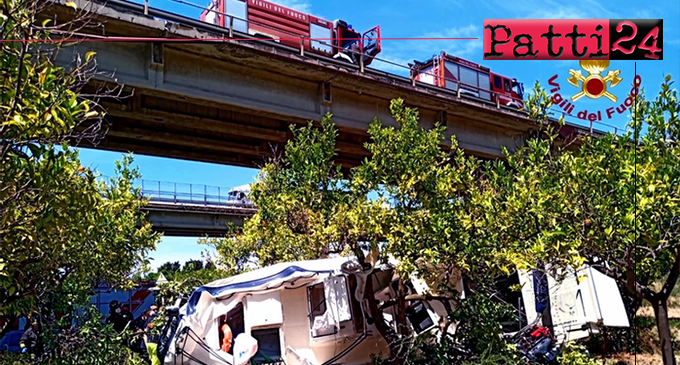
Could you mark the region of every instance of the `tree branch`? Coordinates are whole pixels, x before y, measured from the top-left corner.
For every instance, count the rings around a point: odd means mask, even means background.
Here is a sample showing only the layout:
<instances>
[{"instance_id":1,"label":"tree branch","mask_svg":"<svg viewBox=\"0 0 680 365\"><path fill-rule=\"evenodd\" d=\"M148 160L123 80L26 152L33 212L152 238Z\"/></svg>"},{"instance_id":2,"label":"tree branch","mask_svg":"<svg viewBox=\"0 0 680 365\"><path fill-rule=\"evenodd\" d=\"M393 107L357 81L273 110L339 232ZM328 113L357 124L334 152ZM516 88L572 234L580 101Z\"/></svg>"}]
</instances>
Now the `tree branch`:
<instances>
[{"instance_id":1,"label":"tree branch","mask_svg":"<svg viewBox=\"0 0 680 365\"><path fill-rule=\"evenodd\" d=\"M676 284L677 280L680 275L680 247L678 247L676 252L675 259L674 263L663 287L659 294L662 300L667 300Z\"/></svg>"}]
</instances>

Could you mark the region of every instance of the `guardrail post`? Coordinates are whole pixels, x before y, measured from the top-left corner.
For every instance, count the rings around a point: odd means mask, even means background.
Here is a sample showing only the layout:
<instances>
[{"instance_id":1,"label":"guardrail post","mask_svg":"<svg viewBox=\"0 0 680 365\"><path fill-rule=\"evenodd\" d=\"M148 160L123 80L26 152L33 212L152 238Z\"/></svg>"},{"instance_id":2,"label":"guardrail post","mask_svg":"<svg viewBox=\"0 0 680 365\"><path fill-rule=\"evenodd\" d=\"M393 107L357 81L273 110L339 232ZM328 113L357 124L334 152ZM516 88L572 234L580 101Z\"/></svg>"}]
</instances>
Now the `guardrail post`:
<instances>
[{"instance_id":1,"label":"guardrail post","mask_svg":"<svg viewBox=\"0 0 680 365\"><path fill-rule=\"evenodd\" d=\"M360 72L363 73L364 73L364 55L362 50L359 54L360 56Z\"/></svg>"},{"instance_id":2,"label":"guardrail post","mask_svg":"<svg viewBox=\"0 0 680 365\"><path fill-rule=\"evenodd\" d=\"M189 184L190 186L190 200L193 204L193 184Z\"/></svg>"},{"instance_id":3,"label":"guardrail post","mask_svg":"<svg viewBox=\"0 0 680 365\"><path fill-rule=\"evenodd\" d=\"M177 203L177 184L175 181L174 186L174 190L173 199L174 203Z\"/></svg>"},{"instance_id":4,"label":"guardrail post","mask_svg":"<svg viewBox=\"0 0 680 365\"><path fill-rule=\"evenodd\" d=\"M590 121L590 134L593 134L593 121Z\"/></svg>"},{"instance_id":5,"label":"guardrail post","mask_svg":"<svg viewBox=\"0 0 680 365\"><path fill-rule=\"evenodd\" d=\"M500 99L496 93L495 97L496 101L496 107L500 109Z\"/></svg>"},{"instance_id":6,"label":"guardrail post","mask_svg":"<svg viewBox=\"0 0 680 365\"><path fill-rule=\"evenodd\" d=\"M304 56L304 37L302 36L300 36L300 52L301 56Z\"/></svg>"},{"instance_id":7,"label":"guardrail post","mask_svg":"<svg viewBox=\"0 0 680 365\"><path fill-rule=\"evenodd\" d=\"M233 15L229 15L229 38L234 38L234 17Z\"/></svg>"},{"instance_id":8,"label":"guardrail post","mask_svg":"<svg viewBox=\"0 0 680 365\"><path fill-rule=\"evenodd\" d=\"M208 186L204 185L204 204L207 205L207 187Z\"/></svg>"},{"instance_id":9,"label":"guardrail post","mask_svg":"<svg viewBox=\"0 0 680 365\"><path fill-rule=\"evenodd\" d=\"M147 16L148 16L149 2L149 0L145 0L144 7L144 15Z\"/></svg>"},{"instance_id":10,"label":"guardrail post","mask_svg":"<svg viewBox=\"0 0 680 365\"><path fill-rule=\"evenodd\" d=\"M460 98L461 98L461 84L459 80L457 83L457 97Z\"/></svg>"},{"instance_id":11,"label":"guardrail post","mask_svg":"<svg viewBox=\"0 0 680 365\"><path fill-rule=\"evenodd\" d=\"M221 189L222 188L218 187L218 203L221 204Z\"/></svg>"},{"instance_id":12,"label":"guardrail post","mask_svg":"<svg viewBox=\"0 0 680 365\"><path fill-rule=\"evenodd\" d=\"M614 128L615 133L614 133L617 137L618 135L618 129L619 128L615 127Z\"/></svg>"},{"instance_id":13,"label":"guardrail post","mask_svg":"<svg viewBox=\"0 0 680 365\"><path fill-rule=\"evenodd\" d=\"M158 195L160 199L161 193L161 183L162 182L158 181Z\"/></svg>"}]
</instances>

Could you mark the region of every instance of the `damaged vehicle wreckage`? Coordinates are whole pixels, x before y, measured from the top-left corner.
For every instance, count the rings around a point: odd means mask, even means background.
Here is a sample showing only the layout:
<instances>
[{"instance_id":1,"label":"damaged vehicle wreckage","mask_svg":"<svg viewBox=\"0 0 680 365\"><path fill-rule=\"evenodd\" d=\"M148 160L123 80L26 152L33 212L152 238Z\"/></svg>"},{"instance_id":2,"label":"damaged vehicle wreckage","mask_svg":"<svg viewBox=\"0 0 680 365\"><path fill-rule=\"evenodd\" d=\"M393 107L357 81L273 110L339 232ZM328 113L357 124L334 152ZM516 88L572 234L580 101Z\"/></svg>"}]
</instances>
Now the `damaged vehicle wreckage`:
<instances>
[{"instance_id":1,"label":"damaged vehicle wreckage","mask_svg":"<svg viewBox=\"0 0 680 365\"><path fill-rule=\"evenodd\" d=\"M363 267L356 259L344 257L280 263L209 283L198 288L188 297L178 299L175 306L168 308L167 321L161 332L158 354L165 364L210 365L280 364L293 365L370 364L372 354L389 353L389 345L381 335L372 314L379 309L389 330L397 332L394 302L400 281L395 269L398 262L391 260L384 264L377 261L377 255L369 255ZM550 363L555 361L560 345L568 341L586 337L598 331L601 326L627 327L629 322L615 281L587 266L576 273L569 273L559 282L549 275L519 271L505 279L501 285L521 284L522 292L515 292L515 298L500 298L514 305L518 314L516 322L504 324L507 340L516 344L524 358L530 363ZM449 282L460 294L459 298L448 298L432 293L426 283L412 275L410 280L400 280L406 288L406 317L413 337L429 332L438 336L456 333L456 324L447 320L458 299L464 300L463 279L455 275ZM548 301L553 331L539 323ZM367 289L375 293L373 302L367 299Z\"/></svg>"}]
</instances>

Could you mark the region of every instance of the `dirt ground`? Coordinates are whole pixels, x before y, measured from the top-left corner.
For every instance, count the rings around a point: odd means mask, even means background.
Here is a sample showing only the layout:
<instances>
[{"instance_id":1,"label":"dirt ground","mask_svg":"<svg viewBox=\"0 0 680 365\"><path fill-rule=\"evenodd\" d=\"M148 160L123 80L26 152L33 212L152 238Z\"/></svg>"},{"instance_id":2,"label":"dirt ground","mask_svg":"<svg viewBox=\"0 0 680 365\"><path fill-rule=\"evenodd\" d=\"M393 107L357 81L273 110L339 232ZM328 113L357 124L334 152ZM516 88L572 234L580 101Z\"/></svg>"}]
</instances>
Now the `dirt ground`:
<instances>
[{"instance_id":1,"label":"dirt ground","mask_svg":"<svg viewBox=\"0 0 680 365\"><path fill-rule=\"evenodd\" d=\"M645 306L639 309L637 313L638 316L642 316L654 318L654 312L652 308L653 307ZM680 319L680 307L676 306L672 307L668 307L669 314L669 318L672 319Z\"/></svg>"},{"instance_id":2,"label":"dirt ground","mask_svg":"<svg viewBox=\"0 0 680 365\"><path fill-rule=\"evenodd\" d=\"M618 354L607 360L605 364L608 365L663 365L660 355L656 354L653 355L649 354Z\"/></svg>"},{"instance_id":3,"label":"dirt ground","mask_svg":"<svg viewBox=\"0 0 680 365\"><path fill-rule=\"evenodd\" d=\"M629 354L617 354L613 356L604 363L607 365L661 365L663 364L659 353L651 354L642 353L640 354ZM676 299L669 302L669 319L680 319L680 307ZM654 313L652 308L648 306L643 306L637 311L637 316L644 317L654 318ZM677 341L680 337L680 328L676 327L672 329L674 339ZM680 364L680 354L676 354L676 361Z\"/></svg>"}]
</instances>

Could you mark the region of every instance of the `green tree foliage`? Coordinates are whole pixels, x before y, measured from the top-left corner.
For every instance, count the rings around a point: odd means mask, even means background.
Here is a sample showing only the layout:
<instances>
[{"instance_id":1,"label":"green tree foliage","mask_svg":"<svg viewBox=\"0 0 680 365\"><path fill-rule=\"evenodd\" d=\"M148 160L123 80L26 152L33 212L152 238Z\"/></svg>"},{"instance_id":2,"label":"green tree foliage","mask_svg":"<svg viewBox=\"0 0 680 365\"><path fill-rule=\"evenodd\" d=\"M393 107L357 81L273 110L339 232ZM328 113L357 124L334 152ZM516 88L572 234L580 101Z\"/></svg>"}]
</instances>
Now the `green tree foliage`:
<instances>
[{"instance_id":1,"label":"green tree foliage","mask_svg":"<svg viewBox=\"0 0 680 365\"><path fill-rule=\"evenodd\" d=\"M175 261L177 262L166 262L160 266L159 266L157 271L160 275L161 272L168 280L173 280L176 274L180 272L181 270L181 265L179 261Z\"/></svg>"},{"instance_id":2,"label":"green tree foliage","mask_svg":"<svg viewBox=\"0 0 680 365\"><path fill-rule=\"evenodd\" d=\"M48 328L40 332L40 337L45 351L37 355L31 356L26 355L0 354L0 364L15 365L141 365L145 363L126 346L125 335L119 334L110 327L103 325L101 315L95 308L88 308L83 314L74 318L68 317L54 323ZM77 325L71 325L72 318Z\"/></svg>"},{"instance_id":3,"label":"green tree foliage","mask_svg":"<svg viewBox=\"0 0 680 365\"><path fill-rule=\"evenodd\" d=\"M566 151L554 147L554 136L542 141L532 139L526 148L508 157L508 168L498 172L491 191L494 206L493 225L498 231L502 246L507 248L511 259L519 268L533 268L538 260L543 260L554 268L577 267L584 263L590 264L616 280L636 299L649 301L655 311L664 364L675 364L667 311L667 301L680 273L680 228L678 224L680 189L680 148L677 143L680 131L679 105L676 93L668 76L655 100L648 100L640 94L636 99L631 124L633 132L623 136L608 135L597 138L587 138L579 151ZM652 284L660 279L664 281L661 290L655 291Z\"/></svg>"},{"instance_id":4,"label":"green tree foliage","mask_svg":"<svg viewBox=\"0 0 680 365\"><path fill-rule=\"evenodd\" d=\"M172 280L167 283L160 285L160 290L156 297L157 302L164 306L171 305L181 296L188 296L199 286L207 284L211 282L229 277L229 273L224 270L213 268L205 268L200 270L188 271L182 271L175 274Z\"/></svg>"},{"instance_id":5,"label":"green tree foliage","mask_svg":"<svg viewBox=\"0 0 680 365\"><path fill-rule=\"evenodd\" d=\"M565 347L562 352L558 357L558 361L560 365L596 365L597 361L586 353L585 347L577 345L570 344Z\"/></svg>"},{"instance_id":6,"label":"green tree foliage","mask_svg":"<svg viewBox=\"0 0 680 365\"><path fill-rule=\"evenodd\" d=\"M252 263L267 265L278 262L322 257L334 252L341 252L347 244L342 239L342 223L349 210L359 205L358 199L347 187L339 171L333 164L335 139L337 135L329 116L323 118L319 131L310 126L293 130L296 139L285 147L285 158L272 161L262 169L251 192L251 198L259 208L255 216L246 222L242 232L236 231L226 239L205 241L210 244L214 244L224 266L235 273L244 270Z\"/></svg>"},{"instance_id":7,"label":"green tree foliage","mask_svg":"<svg viewBox=\"0 0 680 365\"><path fill-rule=\"evenodd\" d=\"M188 272L202 270L203 268L203 261L199 260L188 260L184 265L182 269L183 272Z\"/></svg>"},{"instance_id":8,"label":"green tree foliage","mask_svg":"<svg viewBox=\"0 0 680 365\"><path fill-rule=\"evenodd\" d=\"M152 232L139 209L145 202L133 183L140 173L131 167L132 159L129 155L116 165L116 176L106 181L100 180L94 171L80 166L77 153L65 141L100 137L99 130L103 115L96 103L79 95L82 86L90 80L95 62L91 53L69 70L54 66L54 60L60 47L41 47L37 40L50 37L48 23L36 24L35 14L46 2L7 0L0 3L1 39L31 39L27 42L2 42L0 57L0 215L0 315L27 314L40 311L67 312L75 305L88 301L88 290L102 280L118 286L130 284L126 276L135 266L144 263L146 253L154 248L159 236Z\"/></svg>"}]
</instances>

